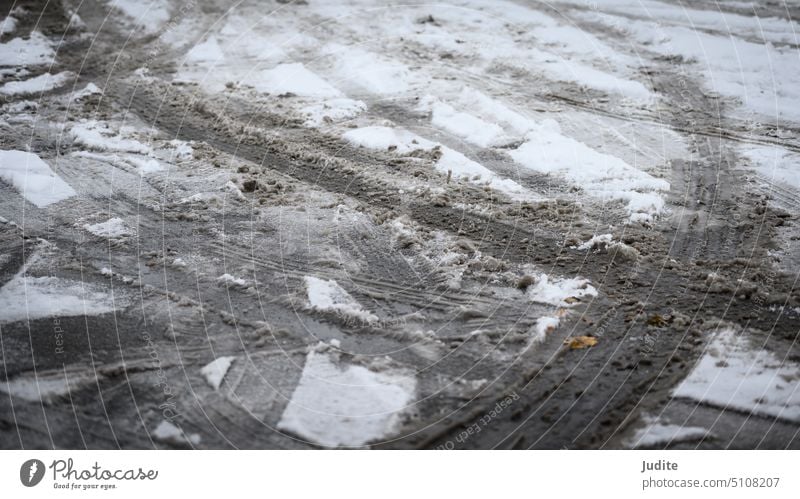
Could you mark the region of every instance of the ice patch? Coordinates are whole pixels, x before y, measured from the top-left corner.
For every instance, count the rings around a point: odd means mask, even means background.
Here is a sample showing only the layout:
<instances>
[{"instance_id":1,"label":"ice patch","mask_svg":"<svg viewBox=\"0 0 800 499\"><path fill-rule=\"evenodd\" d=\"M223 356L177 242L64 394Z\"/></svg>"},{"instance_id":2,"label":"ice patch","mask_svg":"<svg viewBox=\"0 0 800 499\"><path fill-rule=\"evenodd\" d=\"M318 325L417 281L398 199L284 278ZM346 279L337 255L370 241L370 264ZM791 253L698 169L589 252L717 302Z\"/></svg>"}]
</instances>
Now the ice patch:
<instances>
[{"instance_id":1,"label":"ice patch","mask_svg":"<svg viewBox=\"0 0 800 499\"><path fill-rule=\"evenodd\" d=\"M9 95L24 95L40 93L54 89L63 85L74 76L71 72L65 71L54 75L50 73L46 73L23 81L11 81L5 84L0 87L0 94Z\"/></svg>"},{"instance_id":2,"label":"ice patch","mask_svg":"<svg viewBox=\"0 0 800 499\"><path fill-rule=\"evenodd\" d=\"M591 238L587 241L577 246L577 250L583 251L593 249L600 247L606 247L611 244L612 240L612 234L604 234L602 235L596 235Z\"/></svg>"},{"instance_id":3,"label":"ice patch","mask_svg":"<svg viewBox=\"0 0 800 499\"><path fill-rule=\"evenodd\" d=\"M105 222L89 225L90 224L83 225L84 229L97 236L108 238L118 238L131 235L131 231L120 218L111 218Z\"/></svg>"},{"instance_id":4,"label":"ice patch","mask_svg":"<svg viewBox=\"0 0 800 499\"><path fill-rule=\"evenodd\" d=\"M706 352L687 377L673 392L673 396L687 398L721 408L734 409L750 414L769 416L800 423L800 364L780 359L770 352L753 347L745 336L727 328L718 333L708 346Z\"/></svg>"},{"instance_id":5,"label":"ice patch","mask_svg":"<svg viewBox=\"0 0 800 499\"><path fill-rule=\"evenodd\" d=\"M201 373L205 378L207 382L214 390L218 390L224 378L236 357L230 356L220 357L205 366L201 369Z\"/></svg>"},{"instance_id":6,"label":"ice patch","mask_svg":"<svg viewBox=\"0 0 800 499\"><path fill-rule=\"evenodd\" d=\"M358 319L367 323L376 322L379 318L374 314L367 311L345 290L334 280L324 280L310 276L304 277L309 306L313 309L324 312L331 312Z\"/></svg>"},{"instance_id":7,"label":"ice patch","mask_svg":"<svg viewBox=\"0 0 800 499\"><path fill-rule=\"evenodd\" d=\"M335 355L311 351L307 357L301 378L277 427L326 447L351 446L362 446L393 435L399 428L400 416L415 397L416 381L412 374L404 370L373 371L361 366L334 362Z\"/></svg>"},{"instance_id":8,"label":"ice patch","mask_svg":"<svg viewBox=\"0 0 800 499\"><path fill-rule=\"evenodd\" d=\"M50 277L35 277L17 276L0 288L0 322L10 322L36 319L55 316L68 316L97 315L112 312L117 308L111 295L98 290L90 284Z\"/></svg>"},{"instance_id":9,"label":"ice patch","mask_svg":"<svg viewBox=\"0 0 800 499\"><path fill-rule=\"evenodd\" d=\"M12 185L27 200L38 207L44 207L76 195L75 190L54 173L46 163L35 154L27 152L10 150L12 151L0 151L0 179Z\"/></svg>"}]
</instances>

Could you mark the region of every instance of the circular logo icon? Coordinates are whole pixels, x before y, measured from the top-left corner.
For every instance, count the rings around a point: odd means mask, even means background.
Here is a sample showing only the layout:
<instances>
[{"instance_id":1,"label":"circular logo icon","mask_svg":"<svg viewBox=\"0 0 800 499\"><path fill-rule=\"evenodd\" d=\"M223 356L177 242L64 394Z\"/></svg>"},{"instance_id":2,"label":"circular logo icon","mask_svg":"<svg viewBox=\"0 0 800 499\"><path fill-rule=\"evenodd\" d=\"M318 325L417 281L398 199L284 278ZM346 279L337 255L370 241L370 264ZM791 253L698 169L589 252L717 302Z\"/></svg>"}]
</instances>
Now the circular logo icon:
<instances>
[{"instance_id":1,"label":"circular logo icon","mask_svg":"<svg viewBox=\"0 0 800 499\"><path fill-rule=\"evenodd\" d=\"M37 485L43 479L45 472L45 467L43 462L37 459L30 459L23 463L20 469L20 479L23 485L27 487L32 487Z\"/></svg>"}]
</instances>

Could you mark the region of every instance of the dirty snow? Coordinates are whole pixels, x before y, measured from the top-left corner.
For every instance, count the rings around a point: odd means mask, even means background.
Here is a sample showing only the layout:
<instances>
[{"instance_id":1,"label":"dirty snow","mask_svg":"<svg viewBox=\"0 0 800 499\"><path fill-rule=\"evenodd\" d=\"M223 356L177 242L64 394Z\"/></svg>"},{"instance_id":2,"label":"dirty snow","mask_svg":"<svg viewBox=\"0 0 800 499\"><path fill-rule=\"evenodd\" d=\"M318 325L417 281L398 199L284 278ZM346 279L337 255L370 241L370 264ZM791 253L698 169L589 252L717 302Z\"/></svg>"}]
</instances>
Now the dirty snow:
<instances>
[{"instance_id":1,"label":"dirty snow","mask_svg":"<svg viewBox=\"0 0 800 499\"><path fill-rule=\"evenodd\" d=\"M741 411L750 414L768 416L800 423L800 364L777 357L773 354L754 345L740 333L728 328L718 333L708 346L706 352L687 377L673 392L674 397L687 398L714 406Z\"/></svg>"},{"instance_id":2,"label":"dirty snow","mask_svg":"<svg viewBox=\"0 0 800 499\"><path fill-rule=\"evenodd\" d=\"M338 362L334 354L312 351L307 356L302 376L278 424L279 430L288 431L320 445L329 447L348 446L361 446L393 436L398 431L401 414L415 398L416 381L412 374L400 369L386 369L374 371L362 366Z\"/></svg>"},{"instance_id":3,"label":"dirty snow","mask_svg":"<svg viewBox=\"0 0 800 499\"><path fill-rule=\"evenodd\" d=\"M38 155L27 152L10 150L12 151L0 151L0 180L10 184L28 201L40 208L53 204L76 195L75 190L57 175L51 169Z\"/></svg>"},{"instance_id":4,"label":"dirty snow","mask_svg":"<svg viewBox=\"0 0 800 499\"><path fill-rule=\"evenodd\" d=\"M311 308L323 312L333 312L348 317L355 318L368 323L377 321L378 317L374 314L366 310L344 289L334 280L325 280L310 276L305 276L304 281L306 288L308 303Z\"/></svg>"}]
</instances>

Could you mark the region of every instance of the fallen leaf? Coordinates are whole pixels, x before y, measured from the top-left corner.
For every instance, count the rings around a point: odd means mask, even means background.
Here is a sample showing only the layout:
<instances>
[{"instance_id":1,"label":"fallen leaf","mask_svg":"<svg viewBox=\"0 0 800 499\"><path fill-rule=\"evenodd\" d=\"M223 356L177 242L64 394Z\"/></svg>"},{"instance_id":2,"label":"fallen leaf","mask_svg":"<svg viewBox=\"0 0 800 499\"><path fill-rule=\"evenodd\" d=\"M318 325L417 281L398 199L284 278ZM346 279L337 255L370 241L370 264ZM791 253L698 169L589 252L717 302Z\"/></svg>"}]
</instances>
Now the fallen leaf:
<instances>
[{"instance_id":1,"label":"fallen leaf","mask_svg":"<svg viewBox=\"0 0 800 499\"><path fill-rule=\"evenodd\" d=\"M582 349L595 346L598 342L595 337L587 336L578 336L576 337L570 337L565 340L564 344L569 346L570 349Z\"/></svg>"},{"instance_id":2,"label":"fallen leaf","mask_svg":"<svg viewBox=\"0 0 800 499\"><path fill-rule=\"evenodd\" d=\"M578 298L574 297L568 297L564 299L564 302L568 304L572 304L576 303L580 301Z\"/></svg>"}]
</instances>

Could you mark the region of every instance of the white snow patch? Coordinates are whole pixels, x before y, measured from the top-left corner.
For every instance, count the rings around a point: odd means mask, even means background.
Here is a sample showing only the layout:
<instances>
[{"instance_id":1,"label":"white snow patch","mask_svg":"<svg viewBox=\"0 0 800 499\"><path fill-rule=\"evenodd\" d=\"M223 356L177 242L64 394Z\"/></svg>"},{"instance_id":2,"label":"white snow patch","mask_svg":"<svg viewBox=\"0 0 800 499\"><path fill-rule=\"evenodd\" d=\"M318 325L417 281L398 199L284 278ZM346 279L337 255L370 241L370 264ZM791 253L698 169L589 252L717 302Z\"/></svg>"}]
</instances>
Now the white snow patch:
<instances>
[{"instance_id":1,"label":"white snow patch","mask_svg":"<svg viewBox=\"0 0 800 499\"><path fill-rule=\"evenodd\" d=\"M207 382L214 390L218 390L224 378L235 359L233 356L227 356L223 357L220 357L205 366L201 369L201 373L205 378Z\"/></svg>"},{"instance_id":2,"label":"white snow patch","mask_svg":"<svg viewBox=\"0 0 800 499\"><path fill-rule=\"evenodd\" d=\"M97 289L90 284L50 277L37 277L17 276L0 288L0 322L10 322L56 316L98 315L114 311L116 307L111 295Z\"/></svg>"},{"instance_id":3,"label":"white snow patch","mask_svg":"<svg viewBox=\"0 0 800 499\"><path fill-rule=\"evenodd\" d=\"M464 177L475 183L486 184L514 199L528 199L532 196L520 185L512 180L502 178L484 166L471 160L459 152L437 143L422 138L406 130L380 126L369 126L348 131L343 135L344 139L354 144L373 149L384 150L394 147L397 154L406 154L416 150L424 150L428 151L438 148L442 154L436 163L436 169L445 175L450 171L455 178Z\"/></svg>"},{"instance_id":4,"label":"white snow patch","mask_svg":"<svg viewBox=\"0 0 800 499\"><path fill-rule=\"evenodd\" d=\"M136 23L141 26L146 33L155 33L170 19L170 15L167 0L112 0L108 2L110 6L117 9Z\"/></svg>"},{"instance_id":5,"label":"white snow patch","mask_svg":"<svg viewBox=\"0 0 800 499\"><path fill-rule=\"evenodd\" d=\"M99 94L103 93L100 88L96 85L90 81L84 88L77 92L73 94L71 100L73 101L77 101L91 95Z\"/></svg>"},{"instance_id":6,"label":"white snow patch","mask_svg":"<svg viewBox=\"0 0 800 499\"><path fill-rule=\"evenodd\" d=\"M188 443L195 445L199 444L201 440L200 436L196 434L187 435L184 431L168 421L164 420L153 430L152 435L156 440L166 443L177 445L184 445Z\"/></svg>"},{"instance_id":7,"label":"white snow patch","mask_svg":"<svg viewBox=\"0 0 800 499\"><path fill-rule=\"evenodd\" d=\"M566 307L574 305L567 300L571 298L580 299L585 296L597 296L597 291L594 287L590 285L588 280L580 278L560 279L552 280L545 274L540 274L537 278L535 285L528 288L527 293L530 300L534 302Z\"/></svg>"},{"instance_id":8,"label":"white snow patch","mask_svg":"<svg viewBox=\"0 0 800 499\"><path fill-rule=\"evenodd\" d=\"M341 80L350 82L372 93L382 95L394 94L404 92L409 88L409 72L405 65L397 61L391 60L379 55L357 47L334 44L330 44L322 49L321 53L336 60L334 70Z\"/></svg>"},{"instance_id":9,"label":"white snow patch","mask_svg":"<svg viewBox=\"0 0 800 499\"><path fill-rule=\"evenodd\" d=\"M307 357L301 378L278 424L279 429L291 432L323 446L333 447L344 446L361 446L392 435L398 430L401 414L415 397L416 381L412 373L398 369L376 372L361 366L336 362L332 354L311 351Z\"/></svg>"},{"instance_id":10,"label":"white snow patch","mask_svg":"<svg viewBox=\"0 0 800 499\"><path fill-rule=\"evenodd\" d=\"M76 195L75 190L51 170L49 166L35 154L27 152L10 150L11 151L0 151L0 179L10 184L17 189L24 198L38 207L44 207Z\"/></svg>"},{"instance_id":11,"label":"white snow patch","mask_svg":"<svg viewBox=\"0 0 800 499\"><path fill-rule=\"evenodd\" d=\"M362 101L345 98L337 98L309 105L299 111L307 117L305 125L312 127L317 127L327 123L336 122L356 117L368 108Z\"/></svg>"},{"instance_id":12,"label":"white snow patch","mask_svg":"<svg viewBox=\"0 0 800 499\"><path fill-rule=\"evenodd\" d=\"M533 334L530 343L539 343L545 340L547 334L555 330L560 325L560 319L557 317L539 317L536 322L533 329Z\"/></svg>"},{"instance_id":13,"label":"white snow patch","mask_svg":"<svg viewBox=\"0 0 800 499\"><path fill-rule=\"evenodd\" d=\"M706 352L687 377L673 392L673 397L684 397L714 406L742 411L747 413L774 417L800 423L800 364L780 359L770 352L753 347L743 334L737 334L734 330L727 329L718 333L708 346Z\"/></svg>"},{"instance_id":14,"label":"white snow patch","mask_svg":"<svg viewBox=\"0 0 800 499\"><path fill-rule=\"evenodd\" d=\"M143 154L148 154L153 151L150 147L134 139L122 137L122 134L118 134L109 129L107 124L94 120L86 120L73 126L70 131L76 143L93 150L100 151L129 152Z\"/></svg>"},{"instance_id":15,"label":"white snow patch","mask_svg":"<svg viewBox=\"0 0 800 499\"><path fill-rule=\"evenodd\" d=\"M37 31L33 31L28 39L15 38L5 43L0 43L0 66L21 66L48 65L53 63L55 58L55 53L49 40Z\"/></svg>"},{"instance_id":16,"label":"white snow patch","mask_svg":"<svg viewBox=\"0 0 800 499\"><path fill-rule=\"evenodd\" d=\"M653 447L657 446L661 447L675 443L700 440L709 435L709 431L703 427L686 426L664 423L655 418L648 416L643 416L646 426L637 430L635 434L627 440L627 445L634 448L641 447Z\"/></svg>"},{"instance_id":17,"label":"white snow patch","mask_svg":"<svg viewBox=\"0 0 800 499\"><path fill-rule=\"evenodd\" d=\"M272 69L264 70L253 73L250 78L244 82L252 86L259 91L274 94L290 93L306 97L332 98L341 97L341 92L332 86L319 76L309 70L302 63L290 63L288 64L281 64Z\"/></svg>"},{"instance_id":18,"label":"white snow patch","mask_svg":"<svg viewBox=\"0 0 800 499\"><path fill-rule=\"evenodd\" d=\"M334 280L324 280L311 276L304 277L309 306L313 309L324 312L332 312L340 314L347 317L355 318L368 323L375 322L379 319L375 314L365 310L353 297Z\"/></svg>"},{"instance_id":19,"label":"white snow patch","mask_svg":"<svg viewBox=\"0 0 800 499\"><path fill-rule=\"evenodd\" d=\"M231 275L232 274L225 273L218 278L218 281L223 283L230 284L243 287L248 283L242 278L237 278Z\"/></svg>"},{"instance_id":20,"label":"white snow patch","mask_svg":"<svg viewBox=\"0 0 800 499\"><path fill-rule=\"evenodd\" d=\"M20 81L11 81L5 84L0 87L0 94L9 95L23 95L39 93L54 89L63 85L74 76L71 72L65 71L54 75L48 72L26 80Z\"/></svg>"},{"instance_id":21,"label":"white snow patch","mask_svg":"<svg viewBox=\"0 0 800 499\"><path fill-rule=\"evenodd\" d=\"M71 390L75 390L95 381L96 377L89 375L70 375L68 380L62 373L56 375L32 376L19 376L6 382L0 382L0 391L14 397L31 402L50 403L69 394Z\"/></svg>"},{"instance_id":22,"label":"white snow patch","mask_svg":"<svg viewBox=\"0 0 800 499\"><path fill-rule=\"evenodd\" d=\"M203 42L193 47L186 55L186 60L190 62L219 62L224 60L225 56L216 38L212 36Z\"/></svg>"},{"instance_id":23,"label":"white snow patch","mask_svg":"<svg viewBox=\"0 0 800 499\"><path fill-rule=\"evenodd\" d=\"M593 249L600 247L606 247L611 244L613 238L612 234L604 234L602 235L596 235L591 238L582 244L578 245L576 249L581 251Z\"/></svg>"},{"instance_id":24,"label":"white snow patch","mask_svg":"<svg viewBox=\"0 0 800 499\"><path fill-rule=\"evenodd\" d=\"M797 168L800 163L800 154L792 152L780 147L772 146L748 146L742 148L742 154L749 160L756 171L762 176L772 182L778 184L786 184L796 189L800 190L800 169Z\"/></svg>"},{"instance_id":25,"label":"white snow patch","mask_svg":"<svg viewBox=\"0 0 800 499\"><path fill-rule=\"evenodd\" d=\"M510 153L511 157L520 164L535 171L556 175L582 188L589 194L603 200L616 200L627 202L627 209L630 215L641 214L651 216L661 213L666 203L658 191L667 191L670 186L665 180L655 178L650 175L631 166L618 157L596 151L576 140L562 134L557 123L552 120L546 120L539 124L537 129L526 134L526 142Z\"/></svg>"},{"instance_id":26,"label":"white snow patch","mask_svg":"<svg viewBox=\"0 0 800 499\"><path fill-rule=\"evenodd\" d=\"M0 35L3 35L13 33L16 29L18 23L17 19L11 16L6 16L0 24Z\"/></svg>"},{"instance_id":27,"label":"white snow patch","mask_svg":"<svg viewBox=\"0 0 800 499\"><path fill-rule=\"evenodd\" d=\"M105 222L94 224L85 224L83 228L93 234L101 237L112 238L118 238L131 235L131 231L120 218L111 218Z\"/></svg>"}]
</instances>

